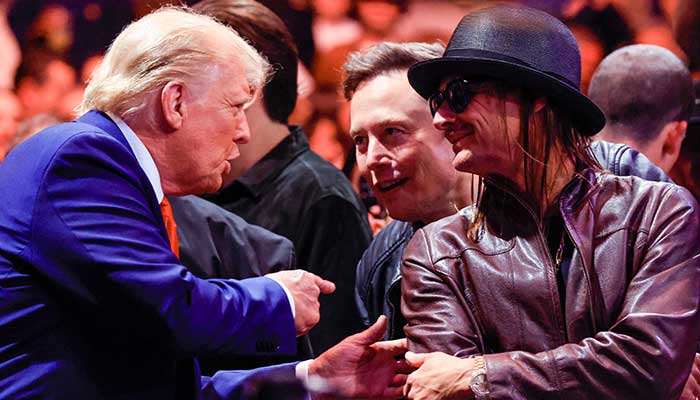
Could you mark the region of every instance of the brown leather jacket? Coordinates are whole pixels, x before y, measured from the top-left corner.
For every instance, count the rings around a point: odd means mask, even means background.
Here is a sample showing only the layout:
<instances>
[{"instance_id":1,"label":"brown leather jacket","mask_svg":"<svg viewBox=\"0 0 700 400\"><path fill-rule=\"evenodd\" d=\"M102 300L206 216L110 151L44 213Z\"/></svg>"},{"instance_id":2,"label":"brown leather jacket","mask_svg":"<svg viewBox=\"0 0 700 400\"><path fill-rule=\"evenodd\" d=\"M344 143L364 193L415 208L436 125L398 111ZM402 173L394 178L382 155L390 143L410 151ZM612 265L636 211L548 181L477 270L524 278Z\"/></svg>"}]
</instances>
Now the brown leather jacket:
<instances>
[{"instance_id":1,"label":"brown leather jacket","mask_svg":"<svg viewBox=\"0 0 700 400\"><path fill-rule=\"evenodd\" d=\"M488 181L484 201L488 205L477 242L467 236L474 210L468 209L418 230L406 249L402 269L402 311L409 322L405 330L411 351L419 352L440 351L462 357L484 354L492 399L671 399L679 396L689 373L700 331L699 299L700 295L700 247L698 205L686 190L671 184L650 182L634 177L622 177L586 170L567 185L558 199L566 231L574 245L565 293L565 306L561 306L554 264L540 226L531 208L501 182Z\"/></svg>"}]
</instances>

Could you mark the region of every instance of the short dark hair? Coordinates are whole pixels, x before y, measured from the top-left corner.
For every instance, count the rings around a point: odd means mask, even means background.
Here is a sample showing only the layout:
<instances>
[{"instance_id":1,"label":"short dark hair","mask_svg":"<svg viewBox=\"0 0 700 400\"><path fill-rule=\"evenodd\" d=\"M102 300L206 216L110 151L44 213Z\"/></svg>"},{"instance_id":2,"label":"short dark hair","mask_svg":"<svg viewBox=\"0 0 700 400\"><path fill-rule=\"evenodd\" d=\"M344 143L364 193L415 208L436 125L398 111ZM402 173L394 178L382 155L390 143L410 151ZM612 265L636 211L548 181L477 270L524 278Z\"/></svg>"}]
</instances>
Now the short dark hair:
<instances>
[{"instance_id":1,"label":"short dark hair","mask_svg":"<svg viewBox=\"0 0 700 400\"><path fill-rule=\"evenodd\" d=\"M30 50L23 54L21 63L18 68L15 75L15 87L18 87L21 81L26 78L32 79L38 84L42 84L49 78L48 73L48 69L51 63L55 61L67 64L67 62L62 58L50 52L41 50Z\"/></svg>"},{"instance_id":2,"label":"short dark hair","mask_svg":"<svg viewBox=\"0 0 700 400\"><path fill-rule=\"evenodd\" d=\"M647 144L656 138L663 126L670 121L687 121L692 110L694 98L691 74L681 60L668 50L655 45L630 45L614 51L602 61L594 74L589 87L589 96L604 112L607 120L606 131L614 136L619 136L631 138L641 145Z\"/></svg>"},{"instance_id":3,"label":"short dark hair","mask_svg":"<svg viewBox=\"0 0 700 400\"><path fill-rule=\"evenodd\" d=\"M431 44L414 42L408 43L401 43L383 42L370 47L362 51L350 53L347 60L342 69L343 77L342 86L345 99L350 101L358 86L362 83L385 73L407 69L415 63L441 57L445 49L443 45L438 43Z\"/></svg>"},{"instance_id":4,"label":"short dark hair","mask_svg":"<svg viewBox=\"0 0 700 400\"><path fill-rule=\"evenodd\" d=\"M295 107L297 96L297 84L298 52L292 36L282 20L272 11L257 1L251 0L203 0L193 5L194 10L210 16L229 26L235 30L259 52L268 60L273 70L271 77L263 89L263 103L268 116L275 121L286 124L291 113Z\"/></svg>"}]
</instances>

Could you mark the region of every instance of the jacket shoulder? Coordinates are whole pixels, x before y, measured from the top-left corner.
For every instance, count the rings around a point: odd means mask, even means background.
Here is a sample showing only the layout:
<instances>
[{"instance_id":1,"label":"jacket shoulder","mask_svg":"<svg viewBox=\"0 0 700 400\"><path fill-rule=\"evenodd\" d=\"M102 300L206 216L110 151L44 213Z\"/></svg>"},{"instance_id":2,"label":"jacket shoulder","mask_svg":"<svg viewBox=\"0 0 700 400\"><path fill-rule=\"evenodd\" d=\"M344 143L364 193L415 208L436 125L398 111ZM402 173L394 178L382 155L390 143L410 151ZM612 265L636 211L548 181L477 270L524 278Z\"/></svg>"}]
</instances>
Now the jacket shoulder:
<instances>
[{"instance_id":1,"label":"jacket shoulder","mask_svg":"<svg viewBox=\"0 0 700 400\"><path fill-rule=\"evenodd\" d=\"M357 275L357 282L370 282L373 276L381 272L380 269L388 269L394 267L397 271L406 245L413 235L414 231L411 223L402 221L393 221L377 234L363 254L358 264ZM397 262L392 262L395 258Z\"/></svg>"}]
</instances>

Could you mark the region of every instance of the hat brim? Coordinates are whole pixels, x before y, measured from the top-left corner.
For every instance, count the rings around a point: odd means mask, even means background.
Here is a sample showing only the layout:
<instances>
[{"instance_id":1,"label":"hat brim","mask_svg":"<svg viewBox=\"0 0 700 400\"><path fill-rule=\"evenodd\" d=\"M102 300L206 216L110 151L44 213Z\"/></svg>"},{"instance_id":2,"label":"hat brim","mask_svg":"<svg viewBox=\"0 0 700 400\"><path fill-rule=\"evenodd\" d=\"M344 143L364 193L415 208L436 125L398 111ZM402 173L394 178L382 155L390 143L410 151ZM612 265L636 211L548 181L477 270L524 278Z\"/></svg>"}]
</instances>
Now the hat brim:
<instances>
[{"instance_id":1,"label":"hat brim","mask_svg":"<svg viewBox=\"0 0 700 400\"><path fill-rule=\"evenodd\" d=\"M587 136L592 136L599 132L605 125L605 118L603 113L597 105L575 88L556 78L524 65L513 62L484 57L452 57L448 56L418 63L412 66L408 72L409 82L416 92L426 99L436 91L442 79L450 76L473 77L488 77L512 83L535 91L546 96L554 102L561 108L569 112L573 124L580 133Z\"/></svg>"}]
</instances>

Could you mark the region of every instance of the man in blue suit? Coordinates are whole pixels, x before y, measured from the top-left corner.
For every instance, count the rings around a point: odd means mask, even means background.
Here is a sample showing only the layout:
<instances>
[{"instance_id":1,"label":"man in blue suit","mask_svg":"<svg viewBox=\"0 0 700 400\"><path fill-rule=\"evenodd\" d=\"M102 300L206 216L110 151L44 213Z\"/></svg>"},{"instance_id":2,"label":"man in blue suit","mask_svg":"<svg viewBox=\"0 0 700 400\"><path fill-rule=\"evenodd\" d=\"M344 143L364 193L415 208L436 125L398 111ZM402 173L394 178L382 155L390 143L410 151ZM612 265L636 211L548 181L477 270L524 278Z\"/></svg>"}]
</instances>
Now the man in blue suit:
<instances>
[{"instance_id":1,"label":"man in blue suit","mask_svg":"<svg viewBox=\"0 0 700 400\"><path fill-rule=\"evenodd\" d=\"M284 271L244 281L198 279L182 266L171 249L160 205L164 195L196 194L218 190L240 143L246 142L249 134L243 111L264 81L269 65L233 31L204 16L172 8L157 11L128 26L117 38L87 88L80 120L50 128L19 145L0 167L0 321L0 398L170 399L236 397L247 380L270 374L289 376L315 375L324 378L332 390L350 396L399 395L402 378L392 357L403 350L401 344L371 344L382 336L383 319L374 328L349 338L316 360L247 372L223 372L201 380L195 357L200 355L294 353L294 337L305 333L319 320L318 294L333 292L333 284L305 271ZM358 383L372 375L375 384L369 389Z\"/></svg>"}]
</instances>

